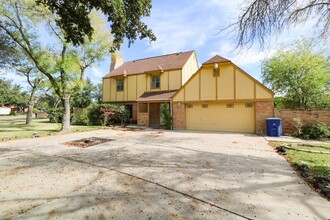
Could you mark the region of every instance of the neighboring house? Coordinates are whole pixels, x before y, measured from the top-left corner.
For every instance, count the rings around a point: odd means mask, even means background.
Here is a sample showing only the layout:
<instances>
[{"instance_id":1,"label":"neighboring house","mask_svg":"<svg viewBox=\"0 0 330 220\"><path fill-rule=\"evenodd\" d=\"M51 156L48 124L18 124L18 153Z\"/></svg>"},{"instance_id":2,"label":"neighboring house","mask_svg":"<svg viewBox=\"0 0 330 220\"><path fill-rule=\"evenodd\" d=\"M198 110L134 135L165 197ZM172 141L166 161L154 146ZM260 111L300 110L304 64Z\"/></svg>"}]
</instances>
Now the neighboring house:
<instances>
[{"instance_id":1,"label":"neighboring house","mask_svg":"<svg viewBox=\"0 0 330 220\"><path fill-rule=\"evenodd\" d=\"M113 55L110 73L103 77L103 102L110 103L125 104L130 112L130 118L138 124L157 128L160 127L160 109L162 104L170 104L171 98L182 86L198 69L198 65L196 55L194 51L183 52L154 57L125 62L121 56Z\"/></svg>"},{"instance_id":2,"label":"neighboring house","mask_svg":"<svg viewBox=\"0 0 330 220\"><path fill-rule=\"evenodd\" d=\"M226 131L256 133L266 133L265 118L274 116L274 109L273 105L274 93L241 69L229 60L217 55L207 61L198 69L195 52L190 51L179 53L150 58L127 62L116 68L116 61L112 61L113 70L103 78L103 102L126 104L131 111L133 121L137 119L137 124L152 127L160 127L160 109L162 104L169 104L173 118L173 129L180 129L218 131Z\"/></svg>"}]
</instances>

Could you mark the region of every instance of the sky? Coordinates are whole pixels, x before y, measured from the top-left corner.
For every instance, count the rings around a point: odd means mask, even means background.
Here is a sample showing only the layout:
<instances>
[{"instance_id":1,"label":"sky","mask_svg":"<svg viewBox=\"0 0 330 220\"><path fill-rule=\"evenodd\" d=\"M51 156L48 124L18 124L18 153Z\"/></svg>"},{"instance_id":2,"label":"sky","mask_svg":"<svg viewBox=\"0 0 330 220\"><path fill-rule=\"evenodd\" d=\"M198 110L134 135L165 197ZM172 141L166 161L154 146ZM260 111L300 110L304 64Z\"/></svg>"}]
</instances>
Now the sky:
<instances>
[{"instance_id":1,"label":"sky","mask_svg":"<svg viewBox=\"0 0 330 220\"><path fill-rule=\"evenodd\" d=\"M245 1L240 0L231 1L217 0L211 0L207 1L203 0L179 0L169 0L165 1L161 0L154 0L150 17L144 18L144 22L151 28L157 37L157 41L153 42L149 42L149 40L138 40L128 48L126 41L118 53L127 61L178 52L182 51L195 50L200 65L207 60L217 54L229 59L259 81L261 81L261 67L262 61L274 55L279 48L292 43L296 40L312 36L311 25L309 23L293 27L277 36L272 36L270 46L261 51L257 44L249 48L244 48L240 50L235 49L234 35L224 32L219 34L219 30L233 22L239 13ZM102 76L108 73L110 64L110 56L101 64L93 68L88 74L91 77L98 76L100 81Z\"/></svg>"},{"instance_id":2,"label":"sky","mask_svg":"<svg viewBox=\"0 0 330 220\"><path fill-rule=\"evenodd\" d=\"M228 1L222 0L179 0L152 0L151 16L142 19L153 31L157 38L156 42L151 42L147 39L141 40L137 40L129 48L126 41L118 52L127 61L178 52L192 50L196 51L198 61L200 65L207 60L217 54L229 59L256 79L261 81L261 65L263 61L275 54L277 50L285 45L290 45L296 40L312 36L311 27L311 22L293 27L276 36L272 36L271 40L266 48L262 52L257 43L249 48L244 48L240 50L235 49L235 42L232 34L224 32L219 33L220 29L234 22L241 9L244 4L243 0ZM102 82L102 77L109 72L110 62L110 56L104 59L104 61L97 64L87 70L86 76L90 78L94 84ZM24 83L25 78L20 78L11 73L9 77L19 84Z\"/></svg>"}]
</instances>

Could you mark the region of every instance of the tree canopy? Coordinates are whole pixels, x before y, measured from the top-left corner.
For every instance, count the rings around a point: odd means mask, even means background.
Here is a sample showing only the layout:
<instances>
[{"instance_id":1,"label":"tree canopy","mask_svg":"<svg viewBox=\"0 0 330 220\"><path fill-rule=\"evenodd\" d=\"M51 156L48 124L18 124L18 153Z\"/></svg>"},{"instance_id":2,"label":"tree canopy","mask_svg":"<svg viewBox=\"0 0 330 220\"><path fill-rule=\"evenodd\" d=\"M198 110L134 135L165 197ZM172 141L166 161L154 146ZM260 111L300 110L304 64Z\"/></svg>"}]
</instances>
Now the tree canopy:
<instances>
[{"instance_id":1,"label":"tree canopy","mask_svg":"<svg viewBox=\"0 0 330 220\"><path fill-rule=\"evenodd\" d=\"M262 74L263 82L267 85L279 95L285 97L285 107L294 108L302 108L306 109L311 108L330 108L330 59L321 52L315 52L315 48L312 42L308 41L301 42L296 42L293 48L285 50L278 51L277 54L263 63Z\"/></svg>"},{"instance_id":2,"label":"tree canopy","mask_svg":"<svg viewBox=\"0 0 330 220\"><path fill-rule=\"evenodd\" d=\"M16 84L13 84L11 80L7 80L3 78L0 78L0 106L7 105L26 106L28 98L28 96L26 92L22 90L21 86Z\"/></svg>"},{"instance_id":3,"label":"tree canopy","mask_svg":"<svg viewBox=\"0 0 330 220\"><path fill-rule=\"evenodd\" d=\"M102 11L107 18L110 25L113 36L113 40L112 51L119 49L125 38L128 38L129 45L134 42L137 38L141 39L148 38L153 41L157 38L153 33L141 19L146 16L150 16L151 0L124 0L120 1L116 0L101 0L97 1L93 0L36 0L37 3L48 7L53 13L57 15L56 22L59 27L65 32L65 38L67 42L72 42L74 45L83 44L85 40L85 36L91 38L94 30L91 24L89 15L94 10Z\"/></svg>"},{"instance_id":4,"label":"tree canopy","mask_svg":"<svg viewBox=\"0 0 330 220\"><path fill-rule=\"evenodd\" d=\"M235 32L237 47L250 46L257 40L262 48L265 44L265 41L269 38L285 29L300 23L305 23L309 21L314 23L314 30L317 34L318 38L322 36L326 37L329 35L330 21L330 0L313 0L309 1L289 0L250 0L242 10L236 21L225 28L221 31L229 29Z\"/></svg>"},{"instance_id":5,"label":"tree canopy","mask_svg":"<svg viewBox=\"0 0 330 220\"><path fill-rule=\"evenodd\" d=\"M92 24L95 23L94 30L92 37L85 40L83 45L75 46L65 41L66 33L56 24L57 16L52 14L48 9L41 5L36 5L34 1L24 0L0 0L0 30L4 32L19 48L27 60L32 63L37 70L47 78L54 92L60 99L65 112L62 123L62 131L65 132L69 130L70 124L70 95L73 94L83 80L84 72L89 66L107 56L112 45L111 43L110 30L96 12L90 13L89 18ZM43 42L42 37L46 32L52 41L50 42ZM44 33L39 30L44 29Z\"/></svg>"}]
</instances>

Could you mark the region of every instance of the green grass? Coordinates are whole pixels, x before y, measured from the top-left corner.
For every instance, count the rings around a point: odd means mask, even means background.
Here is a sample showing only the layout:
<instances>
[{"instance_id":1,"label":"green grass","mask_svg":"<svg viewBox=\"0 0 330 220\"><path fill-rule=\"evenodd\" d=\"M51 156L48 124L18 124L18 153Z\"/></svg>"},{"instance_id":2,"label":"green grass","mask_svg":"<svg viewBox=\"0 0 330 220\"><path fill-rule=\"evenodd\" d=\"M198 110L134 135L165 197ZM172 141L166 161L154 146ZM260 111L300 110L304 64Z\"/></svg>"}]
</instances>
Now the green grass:
<instances>
[{"instance_id":1,"label":"green grass","mask_svg":"<svg viewBox=\"0 0 330 220\"><path fill-rule=\"evenodd\" d=\"M299 166L304 164L308 166L309 170L309 175L313 177L324 177L329 179L330 177L330 154L324 154L304 152L292 150L287 150L286 155L288 159L293 165L297 165ZM310 150L313 151L330 152L330 144L325 143L323 144L311 144L311 146L309 146L310 144L306 145L300 144L294 144L290 146L298 149ZM284 143L275 143L276 147ZM289 147L291 143L286 143Z\"/></svg>"},{"instance_id":2,"label":"green grass","mask_svg":"<svg viewBox=\"0 0 330 220\"><path fill-rule=\"evenodd\" d=\"M15 139L32 137L35 133L39 136L45 136L55 134L59 132L61 128L61 124L57 123L50 123L48 119L33 119L32 124L28 125L25 124L25 119L20 120L0 122L0 140ZM101 126L85 126L71 125L70 130L71 132L75 132L95 130L105 128ZM4 117L9 117L8 115Z\"/></svg>"}]
</instances>

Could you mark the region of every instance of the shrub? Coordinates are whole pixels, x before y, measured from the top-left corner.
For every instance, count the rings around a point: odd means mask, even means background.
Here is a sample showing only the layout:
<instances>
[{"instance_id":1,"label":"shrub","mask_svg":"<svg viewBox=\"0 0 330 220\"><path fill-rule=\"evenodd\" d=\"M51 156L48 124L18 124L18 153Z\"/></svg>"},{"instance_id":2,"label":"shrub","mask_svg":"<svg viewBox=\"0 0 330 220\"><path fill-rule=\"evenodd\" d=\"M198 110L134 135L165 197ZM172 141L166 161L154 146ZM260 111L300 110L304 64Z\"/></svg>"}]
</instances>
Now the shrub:
<instances>
[{"instance_id":1,"label":"shrub","mask_svg":"<svg viewBox=\"0 0 330 220\"><path fill-rule=\"evenodd\" d=\"M127 121L128 121L129 115L127 110L124 105L104 104L97 104L99 105L94 105L89 108L89 110L88 117L91 124L98 125L109 126L107 125L121 124L121 126L125 126Z\"/></svg>"},{"instance_id":2,"label":"shrub","mask_svg":"<svg viewBox=\"0 0 330 220\"><path fill-rule=\"evenodd\" d=\"M330 136L330 132L329 127L327 124L320 122L318 123L308 124L302 127L302 135L301 133L302 138L307 139L318 139L329 138Z\"/></svg>"},{"instance_id":3,"label":"shrub","mask_svg":"<svg viewBox=\"0 0 330 220\"><path fill-rule=\"evenodd\" d=\"M90 123L88 112L88 110L86 109L82 109L82 110L72 113L72 115L71 124L76 125L89 125Z\"/></svg>"},{"instance_id":4,"label":"shrub","mask_svg":"<svg viewBox=\"0 0 330 220\"><path fill-rule=\"evenodd\" d=\"M171 129L172 127L172 116L171 116L169 108L167 104L164 104L161 109L161 118L165 129Z\"/></svg>"},{"instance_id":5,"label":"shrub","mask_svg":"<svg viewBox=\"0 0 330 220\"><path fill-rule=\"evenodd\" d=\"M16 111L12 110L11 111L9 115L12 116L16 116Z\"/></svg>"},{"instance_id":6,"label":"shrub","mask_svg":"<svg viewBox=\"0 0 330 220\"><path fill-rule=\"evenodd\" d=\"M47 114L48 112L48 117L50 121L50 122L55 123L61 123L62 121L62 120L64 113L64 108L60 107L58 108L52 108L48 109Z\"/></svg>"}]
</instances>

